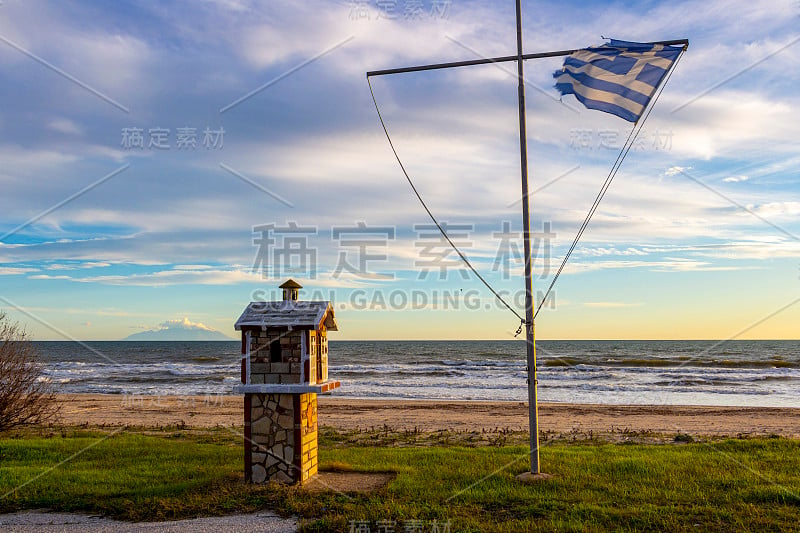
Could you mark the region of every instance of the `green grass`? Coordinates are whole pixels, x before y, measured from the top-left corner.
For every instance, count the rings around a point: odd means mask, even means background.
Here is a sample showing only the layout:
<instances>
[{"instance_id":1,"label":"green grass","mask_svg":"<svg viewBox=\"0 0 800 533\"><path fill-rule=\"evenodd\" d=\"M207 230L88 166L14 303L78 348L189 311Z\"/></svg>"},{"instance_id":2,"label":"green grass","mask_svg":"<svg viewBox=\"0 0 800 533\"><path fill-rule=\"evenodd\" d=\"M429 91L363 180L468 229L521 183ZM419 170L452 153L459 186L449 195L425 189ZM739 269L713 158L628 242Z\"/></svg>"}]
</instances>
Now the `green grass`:
<instances>
[{"instance_id":1,"label":"green grass","mask_svg":"<svg viewBox=\"0 0 800 533\"><path fill-rule=\"evenodd\" d=\"M0 497L0 511L37 508L95 513L130 520L170 519L269 509L301 516L309 531L348 531L350 520L367 520L374 532L379 520L396 520L398 532L410 520L434 521L451 521L450 531L795 531L800 529L800 440L762 439L652 444L554 443L541 448L542 465L555 478L536 485L522 485L513 477L527 468L527 449L521 446L443 447L349 445L329 434L323 442L321 461L339 470L394 471L398 475L386 489L369 495L325 493L311 494L296 487L246 485L242 481L242 441L225 429L202 432L179 431L103 433L75 429L52 435L27 434L0 439Z\"/></svg>"}]
</instances>

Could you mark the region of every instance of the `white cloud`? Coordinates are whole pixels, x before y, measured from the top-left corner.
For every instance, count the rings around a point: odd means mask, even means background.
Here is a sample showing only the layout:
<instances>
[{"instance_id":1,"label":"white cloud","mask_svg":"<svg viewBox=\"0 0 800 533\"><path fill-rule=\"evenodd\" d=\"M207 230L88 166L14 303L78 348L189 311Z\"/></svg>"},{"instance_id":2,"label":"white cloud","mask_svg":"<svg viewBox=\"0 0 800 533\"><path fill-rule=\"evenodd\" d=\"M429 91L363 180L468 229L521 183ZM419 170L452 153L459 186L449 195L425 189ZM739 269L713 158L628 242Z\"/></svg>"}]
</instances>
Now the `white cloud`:
<instances>
[{"instance_id":1,"label":"white cloud","mask_svg":"<svg viewBox=\"0 0 800 533\"><path fill-rule=\"evenodd\" d=\"M107 262L93 261L85 261L87 262L73 263L56 263L48 265L45 268L48 270L73 270L82 269L99 268L108 267L112 264Z\"/></svg>"},{"instance_id":2,"label":"white cloud","mask_svg":"<svg viewBox=\"0 0 800 533\"><path fill-rule=\"evenodd\" d=\"M214 268L208 265L194 264L187 264L185 265L175 265L173 270L196 271L200 271L211 270Z\"/></svg>"},{"instance_id":3,"label":"white cloud","mask_svg":"<svg viewBox=\"0 0 800 533\"><path fill-rule=\"evenodd\" d=\"M795 135L796 125L792 111L797 102L792 95L780 99L767 95L755 88L749 90L737 89L721 89L700 98L690 105L670 116L674 132L671 152L675 155L709 160L724 155L734 155L739 158L762 157L765 150L777 154L794 155L785 140ZM661 105L665 107L677 107L687 101L681 96L674 95L664 99Z\"/></svg>"},{"instance_id":4,"label":"white cloud","mask_svg":"<svg viewBox=\"0 0 800 533\"><path fill-rule=\"evenodd\" d=\"M48 129L61 133L72 135L80 135L83 133L83 129L74 122L65 118L55 118L47 125Z\"/></svg>"},{"instance_id":5,"label":"white cloud","mask_svg":"<svg viewBox=\"0 0 800 533\"><path fill-rule=\"evenodd\" d=\"M0 66L5 61L17 65L24 64L39 70L41 75L58 95L60 100L83 109L109 105L91 92L97 92L124 105L130 105L129 99L149 90L144 73L153 58L149 44L132 33L115 28L115 24L107 20L91 7L71 4L68 13L61 5L38 2L38 7L10 2L3 5L3 17L0 21L0 33L30 53L34 54L68 75L64 76L41 64L19 51L5 45L0 53ZM75 19L93 20L94 24L74 24ZM91 88L91 91L70 80L68 76Z\"/></svg>"},{"instance_id":6,"label":"white cloud","mask_svg":"<svg viewBox=\"0 0 800 533\"><path fill-rule=\"evenodd\" d=\"M663 174L664 176L671 177L682 173L692 169L692 167L673 166L666 170Z\"/></svg>"},{"instance_id":7,"label":"white cloud","mask_svg":"<svg viewBox=\"0 0 800 533\"><path fill-rule=\"evenodd\" d=\"M756 213L761 216L768 217L775 217L790 216L794 217L800 214L800 201L781 201L779 202L773 202L757 205L747 205L748 209Z\"/></svg>"},{"instance_id":8,"label":"white cloud","mask_svg":"<svg viewBox=\"0 0 800 533\"><path fill-rule=\"evenodd\" d=\"M0 145L0 157L4 162L0 175L7 193L21 194L23 185L29 188L31 179L52 173L54 169L63 168L72 163L80 160L80 155L73 153L68 153L45 149L32 149L9 143ZM16 185L21 188L15 190L11 185Z\"/></svg>"},{"instance_id":9,"label":"white cloud","mask_svg":"<svg viewBox=\"0 0 800 533\"><path fill-rule=\"evenodd\" d=\"M564 273L574 274L613 269L645 269L656 272L693 272L751 270L756 267L736 265L716 265L711 262L679 258L674 259L647 261L596 261L591 263L575 262L568 263L564 270Z\"/></svg>"},{"instance_id":10,"label":"white cloud","mask_svg":"<svg viewBox=\"0 0 800 533\"><path fill-rule=\"evenodd\" d=\"M743 182L749 180L749 177L745 175L739 175L735 176L731 176L727 177L722 180L723 182L734 183Z\"/></svg>"},{"instance_id":11,"label":"white cloud","mask_svg":"<svg viewBox=\"0 0 800 533\"><path fill-rule=\"evenodd\" d=\"M41 274L37 275L29 276L28 279L35 280L71 280L75 279L65 275L54 275Z\"/></svg>"},{"instance_id":12,"label":"white cloud","mask_svg":"<svg viewBox=\"0 0 800 533\"><path fill-rule=\"evenodd\" d=\"M146 331L129 336L124 340L132 340L136 339L149 340L177 340L184 339L188 340L193 339L198 340L208 338L214 338L221 333L217 330L201 322L195 322L186 317L183 318L167 320L152 328L145 326ZM134 329L141 329L144 327L140 326Z\"/></svg>"},{"instance_id":13,"label":"white cloud","mask_svg":"<svg viewBox=\"0 0 800 533\"><path fill-rule=\"evenodd\" d=\"M165 330L192 330L217 331L209 327L202 323L190 321L187 317L179 319L168 320L160 324L158 329Z\"/></svg>"},{"instance_id":14,"label":"white cloud","mask_svg":"<svg viewBox=\"0 0 800 533\"><path fill-rule=\"evenodd\" d=\"M644 256L648 255L648 251L633 247L629 247L624 249L619 249L610 245L609 247L598 247L594 248L586 247L581 247L578 251L583 255L600 257L613 255L614 256Z\"/></svg>"},{"instance_id":15,"label":"white cloud","mask_svg":"<svg viewBox=\"0 0 800 533\"><path fill-rule=\"evenodd\" d=\"M112 275L85 277L54 276L44 275L31 276L30 279L65 279L82 283L97 283L107 285L130 286L142 286L155 287L184 284L213 285L225 285L241 283L257 283L263 280L258 274L240 270L191 270L171 269L144 274Z\"/></svg>"},{"instance_id":16,"label":"white cloud","mask_svg":"<svg viewBox=\"0 0 800 533\"><path fill-rule=\"evenodd\" d=\"M492 7L477 3L451 5L448 17L427 16L408 21L402 14L402 2L397 5L399 16L393 19L381 16L375 4L366 2L369 19L354 16L354 3L321 1L317 2L272 2L260 13L238 21L238 25L229 38L233 49L251 66L260 69L279 65L288 69L319 54L333 45L349 37L355 39L322 59L331 75L350 79L354 76L362 77L366 71L397 66L438 62L443 57L453 59L474 58L475 54L462 48L446 37L448 35L473 46L488 54L505 55L509 53L502 36L506 30L502 14Z\"/></svg>"},{"instance_id":17,"label":"white cloud","mask_svg":"<svg viewBox=\"0 0 800 533\"><path fill-rule=\"evenodd\" d=\"M258 68L264 68L283 61L306 60L317 55L330 46L346 38L350 33L346 23L346 10L333 5L334 9L321 9L310 2L286 4L275 3L271 8L266 20L255 20L246 25L237 35L240 40L240 45L237 49L250 64Z\"/></svg>"},{"instance_id":18,"label":"white cloud","mask_svg":"<svg viewBox=\"0 0 800 533\"><path fill-rule=\"evenodd\" d=\"M40 271L36 268L24 267L14 267L0 266L0 275L18 275Z\"/></svg>"}]
</instances>

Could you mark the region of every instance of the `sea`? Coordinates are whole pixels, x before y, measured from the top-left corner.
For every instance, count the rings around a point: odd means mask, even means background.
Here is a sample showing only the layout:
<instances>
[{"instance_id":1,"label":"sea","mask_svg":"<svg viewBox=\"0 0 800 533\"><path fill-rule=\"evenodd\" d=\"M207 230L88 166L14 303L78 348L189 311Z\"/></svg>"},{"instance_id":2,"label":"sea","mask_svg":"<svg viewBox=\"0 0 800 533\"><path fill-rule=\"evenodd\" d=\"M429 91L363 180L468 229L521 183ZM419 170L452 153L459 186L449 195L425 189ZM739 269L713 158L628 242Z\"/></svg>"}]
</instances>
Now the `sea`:
<instances>
[{"instance_id":1,"label":"sea","mask_svg":"<svg viewBox=\"0 0 800 533\"><path fill-rule=\"evenodd\" d=\"M626 404L800 407L800 341L672 341L537 341L538 392L540 401L603 404ZM527 401L525 346L523 341L331 341L329 351L329 377L342 383L333 395L350 398L495 401ZM143 395L208 395L231 394L240 377L240 341L148 342L50 342L36 342L45 363L45 376L62 392Z\"/></svg>"}]
</instances>

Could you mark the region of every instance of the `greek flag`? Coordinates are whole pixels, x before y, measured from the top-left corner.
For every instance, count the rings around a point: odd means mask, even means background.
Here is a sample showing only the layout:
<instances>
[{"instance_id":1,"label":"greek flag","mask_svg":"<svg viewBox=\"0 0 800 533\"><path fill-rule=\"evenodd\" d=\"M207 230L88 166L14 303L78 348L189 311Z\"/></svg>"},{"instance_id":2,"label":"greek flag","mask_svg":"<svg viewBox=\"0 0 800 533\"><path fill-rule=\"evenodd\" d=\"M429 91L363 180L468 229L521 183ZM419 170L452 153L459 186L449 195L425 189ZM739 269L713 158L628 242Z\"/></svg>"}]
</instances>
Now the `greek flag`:
<instances>
[{"instance_id":1,"label":"greek flag","mask_svg":"<svg viewBox=\"0 0 800 533\"><path fill-rule=\"evenodd\" d=\"M682 51L681 47L621 41L612 39L605 45L579 50L565 59L562 69L552 74L556 80L556 87L563 95L572 94L588 108L611 113L631 122L636 122L642 114L657 88Z\"/></svg>"}]
</instances>

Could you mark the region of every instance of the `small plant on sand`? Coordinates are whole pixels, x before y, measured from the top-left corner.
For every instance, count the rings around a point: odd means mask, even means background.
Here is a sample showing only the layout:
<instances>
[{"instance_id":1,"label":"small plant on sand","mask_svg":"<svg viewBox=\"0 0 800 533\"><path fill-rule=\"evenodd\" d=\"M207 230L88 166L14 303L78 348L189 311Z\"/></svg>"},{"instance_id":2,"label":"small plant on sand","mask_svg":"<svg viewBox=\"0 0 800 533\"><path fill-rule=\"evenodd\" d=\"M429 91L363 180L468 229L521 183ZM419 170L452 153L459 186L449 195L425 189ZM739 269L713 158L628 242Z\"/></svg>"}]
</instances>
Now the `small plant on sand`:
<instances>
[{"instance_id":1,"label":"small plant on sand","mask_svg":"<svg viewBox=\"0 0 800 533\"><path fill-rule=\"evenodd\" d=\"M5 313L0 312L0 432L24 425L37 424L50 420L57 414L58 407L54 391L50 382L42 378L43 366L28 333L17 323L11 322Z\"/></svg>"}]
</instances>

